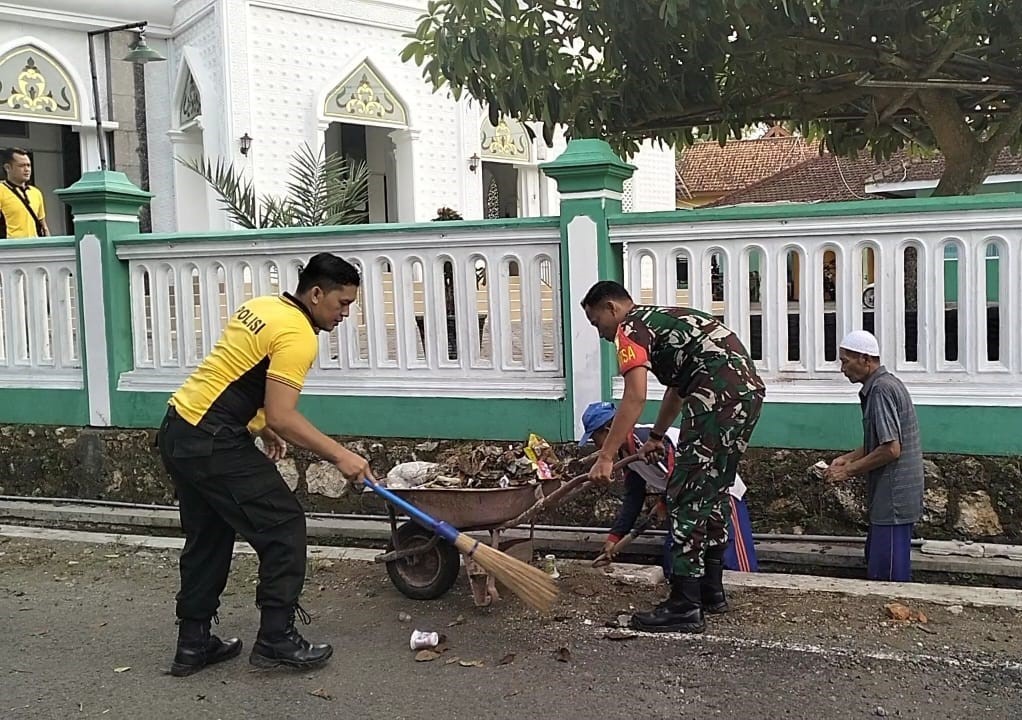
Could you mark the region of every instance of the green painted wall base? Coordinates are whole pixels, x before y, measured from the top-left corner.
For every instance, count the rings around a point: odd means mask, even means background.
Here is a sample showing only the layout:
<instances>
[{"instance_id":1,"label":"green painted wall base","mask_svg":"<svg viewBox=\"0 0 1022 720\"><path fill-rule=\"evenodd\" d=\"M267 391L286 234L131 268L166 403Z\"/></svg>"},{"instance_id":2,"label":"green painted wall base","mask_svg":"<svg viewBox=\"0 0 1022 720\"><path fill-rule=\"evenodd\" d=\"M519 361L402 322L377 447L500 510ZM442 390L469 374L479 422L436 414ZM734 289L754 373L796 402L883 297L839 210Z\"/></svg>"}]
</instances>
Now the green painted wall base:
<instances>
[{"instance_id":1,"label":"green painted wall base","mask_svg":"<svg viewBox=\"0 0 1022 720\"><path fill-rule=\"evenodd\" d=\"M924 452L1004 456L1022 454L1022 408L997 407L916 406ZM849 450L862 444L861 411L857 404L807 404L766 402L751 443L757 447L796 449ZM653 422L659 409L660 402L648 402L643 417L643 422Z\"/></svg>"},{"instance_id":2,"label":"green painted wall base","mask_svg":"<svg viewBox=\"0 0 1022 720\"><path fill-rule=\"evenodd\" d=\"M366 437L521 441L533 431L551 442L573 442L562 426L563 413L570 412L565 400L527 399L508 400L402 397L345 397L304 395L299 407L316 426L329 434ZM1022 454L1022 408L996 407L917 406L924 452L1000 456ZM769 448L834 450L850 449L861 442L861 414L857 404L807 404L767 402L753 438L753 446ZM5 389L0 407L0 424L84 426L88 424L87 398L82 390ZM158 428L170 393L116 392L114 426L138 428ZM659 401L648 402L642 420L652 423L659 408Z\"/></svg>"},{"instance_id":3,"label":"green painted wall base","mask_svg":"<svg viewBox=\"0 0 1022 720\"><path fill-rule=\"evenodd\" d=\"M564 436L561 419L565 411L563 400L530 399L478 399L399 397L347 397L302 395L298 407L316 427L329 434L366 437L399 438L487 440L524 440L531 431L552 442L568 442L574 438ZM169 393L117 392L114 425L121 427L157 428L164 414Z\"/></svg>"},{"instance_id":4,"label":"green painted wall base","mask_svg":"<svg viewBox=\"0 0 1022 720\"><path fill-rule=\"evenodd\" d=\"M563 442L571 439L564 438L561 420L564 409L562 400L539 400L533 399L509 400L402 397L360 397L342 398L318 396L302 397L300 407L311 421L326 432L343 435L390 437L402 438L524 440L530 432L535 432L551 442Z\"/></svg>"},{"instance_id":5,"label":"green painted wall base","mask_svg":"<svg viewBox=\"0 0 1022 720\"><path fill-rule=\"evenodd\" d=\"M299 407L316 426L330 434L362 437L523 441L533 431L551 442L572 442L575 438L563 426L564 413L570 412L565 400L527 399L473 399L401 397L347 397L303 395ZM1022 454L1022 408L996 407L917 406L924 452L997 456ZM768 448L833 450L850 449L861 443L861 416L858 404L804 404L767 402L753 438L753 446ZM0 407L0 424L26 424L80 426L88 425L88 408L84 390L3 390L4 401ZM163 417L169 393L118 392L114 396L114 426L155 429ZM642 419L645 423L654 421L660 402L648 402Z\"/></svg>"},{"instance_id":6,"label":"green painted wall base","mask_svg":"<svg viewBox=\"0 0 1022 720\"><path fill-rule=\"evenodd\" d=\"M0 393L0 423L81 426L87 425L89 416L87 396L85 390L37 389L3 389Z\"/></svg>"}]
</instances>

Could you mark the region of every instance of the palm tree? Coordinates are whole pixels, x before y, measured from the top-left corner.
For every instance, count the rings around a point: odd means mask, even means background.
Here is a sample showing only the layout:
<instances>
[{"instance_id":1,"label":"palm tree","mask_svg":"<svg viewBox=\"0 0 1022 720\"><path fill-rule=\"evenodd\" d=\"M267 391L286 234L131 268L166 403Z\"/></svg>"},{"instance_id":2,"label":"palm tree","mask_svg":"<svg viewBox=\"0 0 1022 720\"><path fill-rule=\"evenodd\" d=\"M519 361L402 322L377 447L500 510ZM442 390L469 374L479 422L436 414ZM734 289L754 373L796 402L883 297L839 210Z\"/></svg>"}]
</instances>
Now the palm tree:
<instances>
[{"instance_id":1,"label":"palm tree","mask_svg":"<svg viewBox=\"0 0 1022 720\"><path fill-rule=\"evenodd\" d=\"M322 149L317 154L306 143L293 155L286 196L264 195L258 200L253 182L231 164L220 158L214 164L207 159L177 160L204 178L217 194L220 202L233 222L244 228L299 227L358 224L368 222L368 191L369 169L365 162L351 162L336 153L325 157Z\"/></svg>"}]
</instances>

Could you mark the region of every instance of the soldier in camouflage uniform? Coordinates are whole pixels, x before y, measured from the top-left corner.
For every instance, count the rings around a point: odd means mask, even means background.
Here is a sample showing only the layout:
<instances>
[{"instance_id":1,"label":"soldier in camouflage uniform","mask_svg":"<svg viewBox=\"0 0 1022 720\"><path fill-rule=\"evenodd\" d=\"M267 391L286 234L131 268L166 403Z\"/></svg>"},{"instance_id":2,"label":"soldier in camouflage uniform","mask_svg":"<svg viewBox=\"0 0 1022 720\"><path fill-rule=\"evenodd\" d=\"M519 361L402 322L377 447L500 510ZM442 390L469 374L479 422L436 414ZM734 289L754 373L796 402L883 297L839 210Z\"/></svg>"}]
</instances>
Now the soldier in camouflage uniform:
<instances>
[{"instance_id":1,"label":"soldier in camouflage uniform","mask_svg":"<svg viewBox=\"0 0 1022 720\"><path fill-rule=\"evenodd\" d=\"M670 597L651 612L632 615L632 626L640 630L668 632L702 632L705 627L702 607L727 608L722 585L722 558L726 547L730 506L727 495L760 414L766 390L746 349L736 335L710 315L694 309L635 305L622 284L603 280L592 287L580 304L602 338L616 344L618 364L625 386L623 398L590 477L596 483L608 484L615 456L642 413L646 400L649 371L666 389L650 439L640 450L651 461L663 456L663 434L681 417L675 469L666 488L674 543Z\"/></svg>"}]
</instances>

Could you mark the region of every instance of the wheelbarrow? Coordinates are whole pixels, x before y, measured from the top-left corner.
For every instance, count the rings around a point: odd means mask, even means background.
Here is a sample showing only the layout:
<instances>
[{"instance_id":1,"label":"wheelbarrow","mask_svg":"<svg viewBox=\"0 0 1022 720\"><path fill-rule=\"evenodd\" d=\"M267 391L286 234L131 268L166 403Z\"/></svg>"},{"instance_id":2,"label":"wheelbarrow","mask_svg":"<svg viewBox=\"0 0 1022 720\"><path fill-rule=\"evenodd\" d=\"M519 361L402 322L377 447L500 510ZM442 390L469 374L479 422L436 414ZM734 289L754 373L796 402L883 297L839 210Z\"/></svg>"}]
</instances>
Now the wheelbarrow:
<instances>
[{"instance_id":1,"label":"wheelbarrow","mask_svg":"<svg viewBox=\"0 0 1022 720\"><path fill-rule=\"evenodd\" d=\"M544 510L571 499L590 486L586 475L580 475L568 481L556 479L505 488L390 488L392 492L435 518L445 521L462 532L489 532L491 546L527 562L532 560L535 518ZM387 503L391 535L385 552L375 557L373 562L385 564L390 581L406 597L417 600L431 600L444 596L456 582L461 566L461 554L451 545L429 530L409 520L400 523L394 507ZM474 602L477 607L487 607L500 598L494 579L473 560L466 556L465 561ZM521 526L529 522L529 537L509 540L502 538L503 531ZM615 464L615 471L638 459L636 454Z\"/></svg>"}]
</instances>

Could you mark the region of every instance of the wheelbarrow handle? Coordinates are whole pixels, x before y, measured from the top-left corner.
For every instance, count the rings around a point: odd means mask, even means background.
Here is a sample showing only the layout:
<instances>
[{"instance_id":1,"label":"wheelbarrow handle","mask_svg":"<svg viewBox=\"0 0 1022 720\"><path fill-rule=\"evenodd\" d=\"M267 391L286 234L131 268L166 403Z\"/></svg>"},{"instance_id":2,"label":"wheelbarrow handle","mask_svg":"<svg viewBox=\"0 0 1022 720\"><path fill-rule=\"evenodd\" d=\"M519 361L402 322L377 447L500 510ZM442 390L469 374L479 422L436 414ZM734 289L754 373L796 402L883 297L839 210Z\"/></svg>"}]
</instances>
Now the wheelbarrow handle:
<instances>
[{"instance_id":1,"label":"wheelbarrow handle","mask_svg":"<svg viewBox=\"0 0 1022 720\"><path fill-rule=\"evenodd\" d=\"M574 477L550 494L542 497L535 504L515 518L501 525L501 529L511 528L520 525L529 520L544 509L555 505L570 493L584 489L588 484L588 472ZM615 463L613 468L615 472L640 459L639 454L633 454Z\"/></svg>"}]
</instances>

